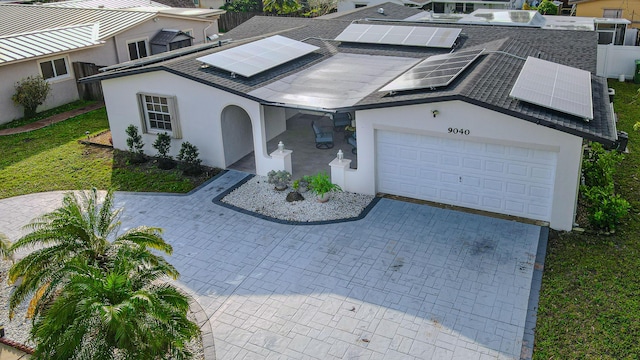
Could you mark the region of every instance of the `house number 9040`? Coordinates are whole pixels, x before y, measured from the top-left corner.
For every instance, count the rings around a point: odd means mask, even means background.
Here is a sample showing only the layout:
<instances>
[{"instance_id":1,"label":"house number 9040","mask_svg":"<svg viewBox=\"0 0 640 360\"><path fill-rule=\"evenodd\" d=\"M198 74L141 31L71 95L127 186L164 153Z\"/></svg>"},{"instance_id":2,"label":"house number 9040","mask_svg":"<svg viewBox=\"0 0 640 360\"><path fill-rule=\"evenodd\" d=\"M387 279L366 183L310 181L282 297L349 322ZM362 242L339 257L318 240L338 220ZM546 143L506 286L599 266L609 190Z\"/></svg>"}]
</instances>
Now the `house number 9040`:
<instances>
[{"instance_id":1,"label":"house number 9040","mask_svg":"<svg viewBox=\"0 0 640 360\"><path fill-rule=\"evenodd\" d=\"M453 128L449 127L448 129L448 133L455 134L465 135L469 135L470 134L470 130L468 129L457 128Z\"/></svg>"}]
</instances>

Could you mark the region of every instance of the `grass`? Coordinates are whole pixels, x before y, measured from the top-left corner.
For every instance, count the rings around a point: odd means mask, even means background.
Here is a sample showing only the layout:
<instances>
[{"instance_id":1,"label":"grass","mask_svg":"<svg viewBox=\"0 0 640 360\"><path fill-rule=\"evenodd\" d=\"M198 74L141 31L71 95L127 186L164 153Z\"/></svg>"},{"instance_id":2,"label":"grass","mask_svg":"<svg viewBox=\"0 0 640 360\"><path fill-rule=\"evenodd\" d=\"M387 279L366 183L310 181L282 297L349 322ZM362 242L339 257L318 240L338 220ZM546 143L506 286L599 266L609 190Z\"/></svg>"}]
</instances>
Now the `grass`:
<instances>
[{"instance_id":1,"label":"grass","mask_svg":"<svg viewBox=\"0 0 640 360\"><path fill-rule=\"evenodd\" d=\"M108 122L105 109L103 108L35 131L0 137L0 199L26 194L46 191L59 190L87 189L93 187L101 189L113 188L123 191L141 191L182 193L190 191L215 174L212 170L199 177L186 177L177 169L166 171L157 169L151 161L139 166L128 166L126 160L126 153L111 149L79 144L78 140L86 137L85 131L95 134L108 129Z\"/></svg>"},{"instance_id":2,"label":"grass","mask_svg":"<svg viewBox=\"0 0 640 360\"><path fill-rule=\"evenodd\" d=\"M94 101L79 100L51 109L38 113L34 117L30 118L23 118L17 119L8 123L0 125L0 129L14 128L22 126L60 113L90 105L96 102Z\"/></svg>"},{"instance_id":3,"label":"grass","mask_svg":"<svg viewBox=\"0 0 640 360\"><path fill-rule=\"evenodd\" d=\"M630 215L614 234L609 236L587 233L553 233L549 240L541 290L535 339L534 359L640 359L640 253L640 183L638 170L640 166L640 135L633 130L633 124L640 119L640 100L636 96L639 85L610 81L609 85L616 90L615 107L619 118L618 129L629 133L629 152L619 167L616 177L616 191L631 203Z\"/></svg>"}]
</instances>

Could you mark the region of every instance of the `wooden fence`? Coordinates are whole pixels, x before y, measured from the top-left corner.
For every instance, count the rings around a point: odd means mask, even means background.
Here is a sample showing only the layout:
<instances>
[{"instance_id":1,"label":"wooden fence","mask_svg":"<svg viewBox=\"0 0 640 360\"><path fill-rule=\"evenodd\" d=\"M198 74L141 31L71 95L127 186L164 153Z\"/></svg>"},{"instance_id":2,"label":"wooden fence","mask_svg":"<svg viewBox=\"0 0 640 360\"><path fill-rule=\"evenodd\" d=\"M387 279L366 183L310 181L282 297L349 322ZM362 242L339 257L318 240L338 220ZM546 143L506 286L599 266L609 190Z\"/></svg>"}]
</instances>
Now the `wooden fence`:
<instances>
[{"instance_id":1,"label":"wooden fence","mask_svg":"<svg viewBox=\"0 0 640 360\"><path fill-rule=\"evenodd\" d=\"M80 98L86 100L104 100L103 95L102 89L100 81L95 81L93 82L85 83L81 83L77 82L77 86ZM92 63L78 62L73 62L73 67L76 79L79 79L84 77L93 75L98 73L99 68L96 64Z\"/></svg>"}]
</instances>

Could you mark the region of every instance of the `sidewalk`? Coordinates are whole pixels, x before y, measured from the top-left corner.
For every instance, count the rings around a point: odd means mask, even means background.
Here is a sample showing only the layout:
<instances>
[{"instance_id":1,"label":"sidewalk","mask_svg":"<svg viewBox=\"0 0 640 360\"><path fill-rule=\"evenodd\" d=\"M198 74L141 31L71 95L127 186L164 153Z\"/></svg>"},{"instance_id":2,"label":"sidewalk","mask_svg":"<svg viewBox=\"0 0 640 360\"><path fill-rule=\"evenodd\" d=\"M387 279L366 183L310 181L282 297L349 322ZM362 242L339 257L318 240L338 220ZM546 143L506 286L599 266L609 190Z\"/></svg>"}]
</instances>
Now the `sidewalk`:
<instances>
[{"instance_id":1,"label":"sidewalk","mask_svg":"<svg viewBox=\"0 0 640 360\"><path fill-rule=\"evenodd\" d=\"M101 108L105 106L104 102L96 102L96 103L83 107L75 109L69 111L54 115L50 117L19 127L0 130L0 136L17 134L31 131L43 128L50 125L54 124L82 114Z\"/></svg>"}]
</instances>

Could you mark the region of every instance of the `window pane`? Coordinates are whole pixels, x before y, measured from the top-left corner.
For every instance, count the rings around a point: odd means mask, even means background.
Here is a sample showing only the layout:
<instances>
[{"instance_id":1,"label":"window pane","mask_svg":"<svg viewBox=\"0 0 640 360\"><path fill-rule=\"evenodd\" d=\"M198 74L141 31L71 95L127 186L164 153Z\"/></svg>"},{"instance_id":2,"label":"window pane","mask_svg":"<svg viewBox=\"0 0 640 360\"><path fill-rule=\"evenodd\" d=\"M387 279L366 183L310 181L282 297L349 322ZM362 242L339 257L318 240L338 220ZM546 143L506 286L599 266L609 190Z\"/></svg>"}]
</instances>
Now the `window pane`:
<instances>
[{"instance_id":1,"label":"window pane","mask_svg":"<svg viewBox=\"0 0 640 360\"><path fill-rule=\"evenodd\" d=\"M55 76L53 68L51 61L47 61L40 64L41 69L44 80L45 79L53 78Z\"/></svg>"},{"instance_id":2,"label":"window pane","mask_svg":"<svg viewBox=\"0 0 640 360\"><path fill-rule=\"evenodd\" d=\"M56 76L60 76L68 74L65 61L64 58L60 58L62 59L58 59L54 60L54 64Z\"/></svg>"},{"instance_id":3,"label":"window pane","mask_svg":"<svg viewBox=\"0 0 640 360\"><path fill-rule=\"evenodd\" d=\"M169 106L162 106L162 112L168 113L169 112L168 107Z\"/></svg>"},{"instance_id":4,"label":"window pane","mask_svg":"<svg viewBox=\"0 0 640 360\"><path fill-rule=\"evenodd\" d=\"M139 55L138 55L136 43L129 43L128 46L130 60L135 60L139 58Z\"/></svg>"},{"instance_id":5,"label":"window pane","mask_svg":"<svg viewBox=\"0 0 640 360\"><path fill-rule=\"evenodd\" d=\"M162 104L167 104L167 98L163 98L165 97L162 98L161 97L159 102Z\"/></svg>"},{"instance_id":6,"label":"window pane","mask_svg":"<svg viewBox=\"0 0 640 360\"><path fill-rule=\"evenodd\" d=\"M145 57L147 57L145 42L146 41L139 41L137 44L140 58Z\"/></svg>"}]
</instances>

